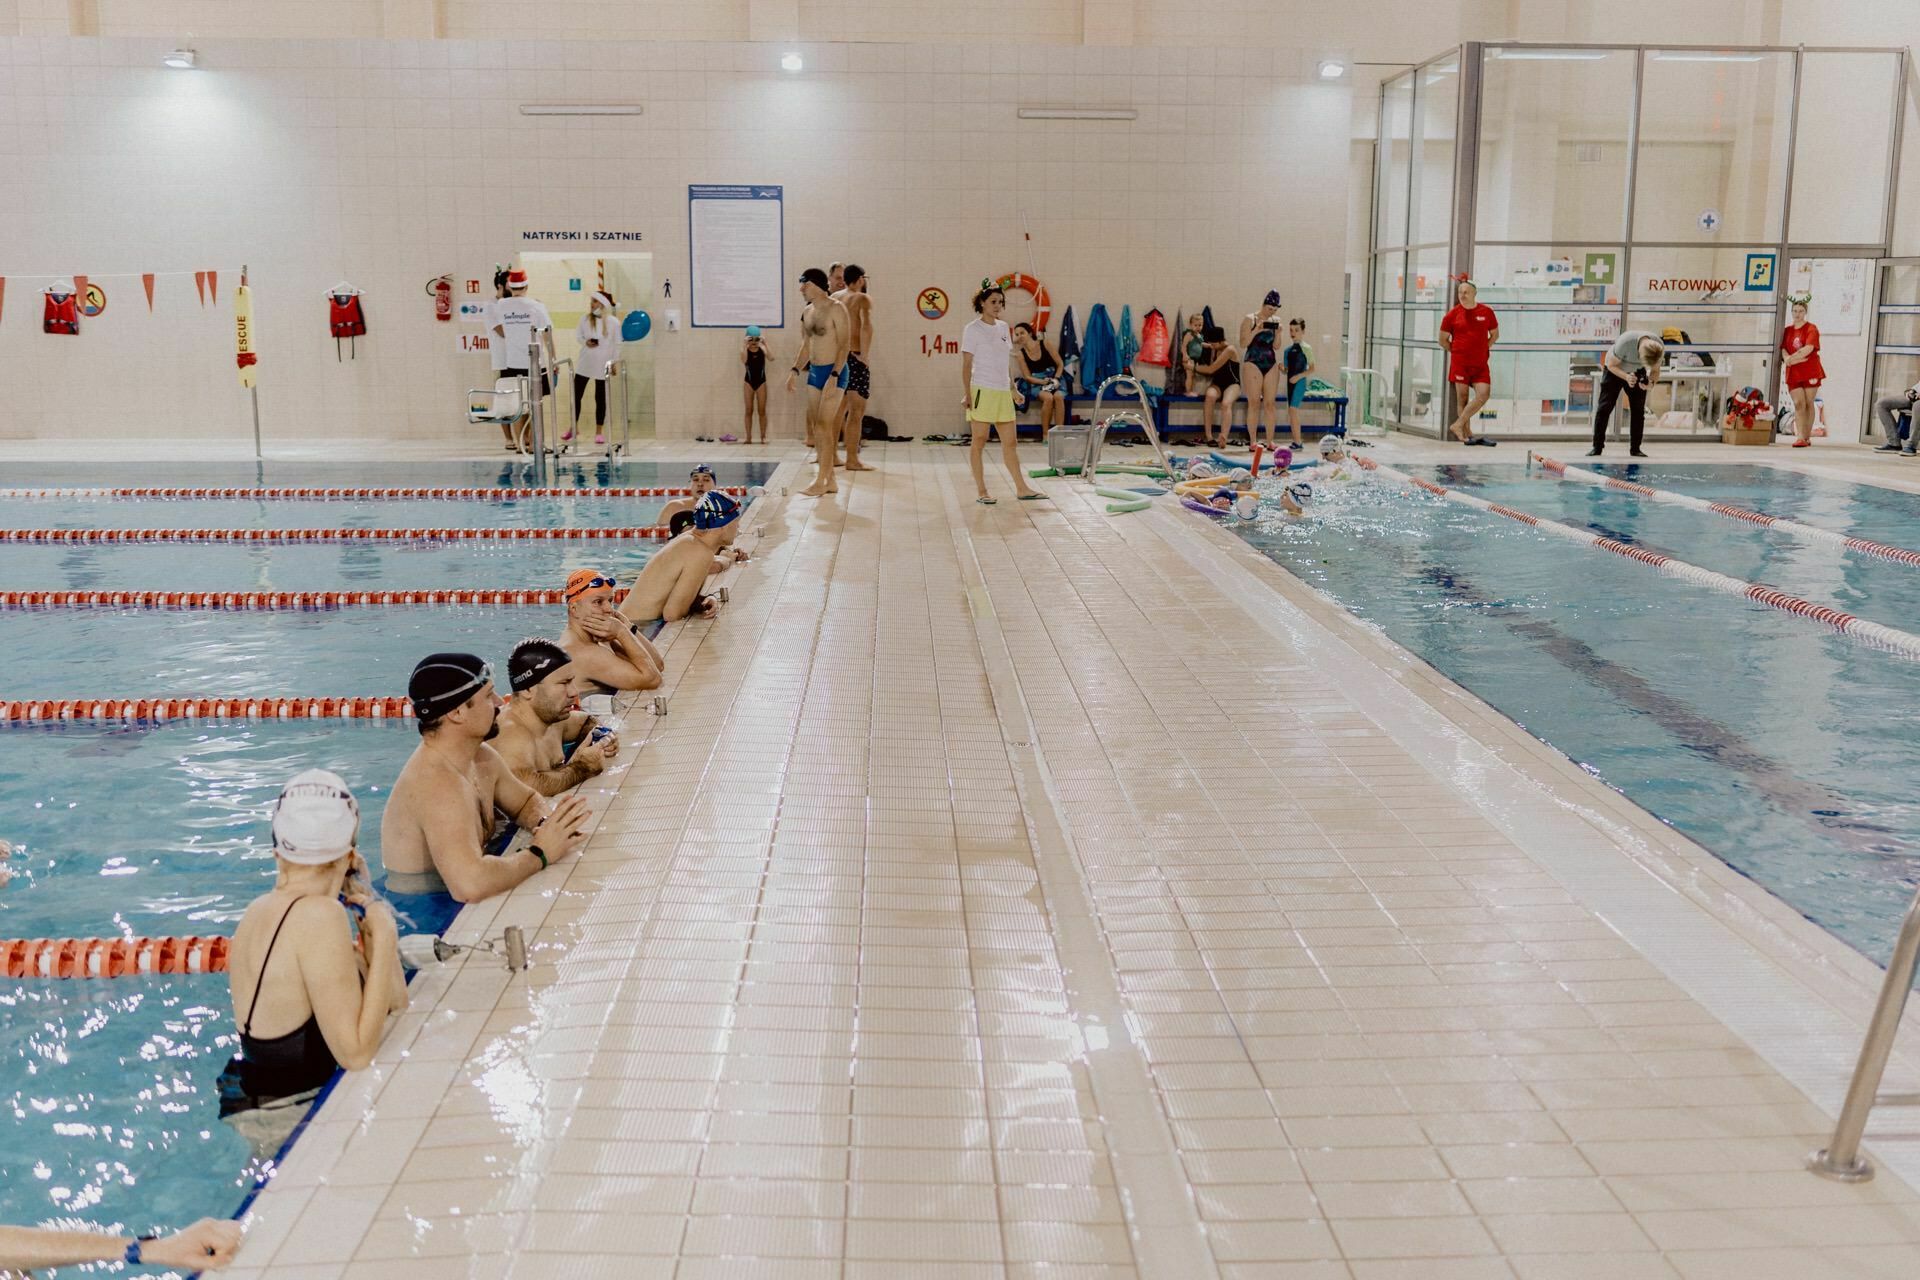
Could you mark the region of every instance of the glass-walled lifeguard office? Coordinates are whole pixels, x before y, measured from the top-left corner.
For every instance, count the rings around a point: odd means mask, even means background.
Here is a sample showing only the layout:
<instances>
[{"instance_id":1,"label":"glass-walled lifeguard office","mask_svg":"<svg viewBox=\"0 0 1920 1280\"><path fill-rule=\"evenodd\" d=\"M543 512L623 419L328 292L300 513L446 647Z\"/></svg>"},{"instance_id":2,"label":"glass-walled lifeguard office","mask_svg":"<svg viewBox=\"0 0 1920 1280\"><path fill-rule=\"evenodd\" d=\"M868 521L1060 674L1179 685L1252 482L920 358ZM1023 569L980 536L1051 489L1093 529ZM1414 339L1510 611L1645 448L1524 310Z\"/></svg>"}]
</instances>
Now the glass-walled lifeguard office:
<instances>
[{"instance_id":1,"label":"glass-walled lifeguard office","mask_svg":"<svg viewBox=\"0 0 1920 1280\"><path fill-rule=\"evenodd\" d=\"M1726 396L1751 384L1779 402L1778 346L1789 295L1810 291L1829 381L1820 406L1828 435L1838 440L1877 439L1871 400L1920 380L1920 255L1920 228L1920 132L1904 49L1701 48L1470 43L1384 82L1381 93L1364 351L1375 376L1375 417L1404 429L1437 436L1450 416L1437 330L1457 274L1469 274L1501 319L1491 400L1477 429L1500 439L1572 439L1588 433L1601 350L1625 327L1668 336L1671 371L1648 401L1650 439L1716 439Z\"/></svg>"}]
</instances>

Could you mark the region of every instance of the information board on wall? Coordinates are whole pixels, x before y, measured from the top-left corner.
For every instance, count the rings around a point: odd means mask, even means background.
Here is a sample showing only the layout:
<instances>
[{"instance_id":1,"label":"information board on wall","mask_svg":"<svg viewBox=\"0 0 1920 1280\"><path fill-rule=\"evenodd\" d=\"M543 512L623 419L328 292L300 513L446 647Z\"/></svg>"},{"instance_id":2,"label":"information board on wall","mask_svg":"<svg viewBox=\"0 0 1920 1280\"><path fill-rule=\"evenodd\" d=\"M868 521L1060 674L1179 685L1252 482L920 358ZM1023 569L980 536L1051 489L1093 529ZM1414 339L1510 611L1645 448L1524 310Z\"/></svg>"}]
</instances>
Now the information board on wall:
<instances>
[{"instance_id":1,"label":"information board on wall","mask_svg":"<svg viewBox=\"0 0 1920 1280\"><path fill-rule=\"evenodd\" d=\"M1794 259L1790 267L1789 295L1812 293L1813 300L1809 308L1809 317L1825 334L1850 335L1863 333L1869 263L1860 259Z\"/></svg>"},{"instance_id":2,"label":"information board on wall","mask_svg":"<svg viewBox=\"0 0 1920 1280\"><path fill-rule=\"evenodd\" d=\"M782 327L789 286L784 267L782 186L757 185L697 185L689 185L689 242L691 265L690 323L695 327Z\"/></svg>"}]
</instances>

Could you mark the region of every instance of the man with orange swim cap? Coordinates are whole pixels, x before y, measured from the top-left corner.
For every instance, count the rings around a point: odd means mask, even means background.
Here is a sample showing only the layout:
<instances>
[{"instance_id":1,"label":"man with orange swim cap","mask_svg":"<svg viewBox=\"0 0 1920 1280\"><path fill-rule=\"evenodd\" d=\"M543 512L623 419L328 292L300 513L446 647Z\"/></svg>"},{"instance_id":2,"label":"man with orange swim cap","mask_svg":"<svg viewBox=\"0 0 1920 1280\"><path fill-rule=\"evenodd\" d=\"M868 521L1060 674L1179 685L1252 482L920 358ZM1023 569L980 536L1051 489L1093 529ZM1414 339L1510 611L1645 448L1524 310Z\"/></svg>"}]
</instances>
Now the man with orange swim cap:
<instances>
[{"instance_id":1,"label":"man with orange swim cap","mask_svg":"<svg viewBox=\"0 0 1920 1280\"><path fill-rule=\"evenodd\" d=\"M563 595L568 624L557 642L572 658L576 673L592 683L603 693L652 690L660 686L665 660L648 638L634 630L618 610L618 582L610 575L594 569L579 569L570 574Z\"/></svg>"}]
</instances>

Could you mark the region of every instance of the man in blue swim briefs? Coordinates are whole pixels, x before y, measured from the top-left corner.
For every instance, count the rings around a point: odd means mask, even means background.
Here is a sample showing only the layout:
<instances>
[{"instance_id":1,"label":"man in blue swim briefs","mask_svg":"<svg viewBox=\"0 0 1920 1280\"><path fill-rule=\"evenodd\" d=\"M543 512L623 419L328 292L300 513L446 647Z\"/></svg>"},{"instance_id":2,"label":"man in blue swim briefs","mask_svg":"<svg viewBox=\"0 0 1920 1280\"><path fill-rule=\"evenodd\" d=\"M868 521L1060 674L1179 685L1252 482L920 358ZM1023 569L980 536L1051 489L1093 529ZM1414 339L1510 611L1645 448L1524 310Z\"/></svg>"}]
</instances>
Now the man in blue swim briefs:
<instances>
[{"instance_id":1,"label":"man in blue swim briefs","mask_svg":"<svg viewBox=\"0 0 1920 1280\"><path fill-rule=\"evenodd\" d=\"M694 527L670 541L650 558L619 607L622 615L645 630L656 623L675 621L693 614L710 618L718 607L700 592L709 576L726 565L718 558L737 536L741 505L725 495L716 492L706 495L694 512Z\"/></svg>"},{"instance_id":2,"label":"man in blue swim briefs","mask_svg":"<svg viewBox=\"0 0 1920 1280\"><path fill-rule=\"evenodd\" d=\"M494 747L517 778L543 796L557 796L604 771L618 757L619 738L608 729L596 734L596 717L574 709L583 681L566 651L552 641L531 638L514 647L507 667L514 698L500 718L501 729Z\"/></svg>"},{"instance_id":3,"label":"man in blue swim briefs","mask_svg":"<svg viewBox=\"0 0 1920 1280\"><path fill-rule=\"evenodd\" d=\"M460 902L473 902L504 893L584 844L589 816L586 801L574 793L550 804L514 775L490 743L497 734L500 702L493 685L491 666L473 654L445 652L428 655L413 671L408 688L421 740L391 789L383 818L380 847L389 898L444 891ZM517 851L489 855L487 845L494 832L496 810L530 832L531 842Z\"/></svg>"},{"instance_id":4,"label":"man in blue swim briefs","mask_svg":"<svg viewBox=\"0 0 1920 1280\"><path fill-rule=\"evenodd\" d=\"M801 318L802 344L787 381L787 390L792 393L803 367L807 374L807 436L809 446L816 449L819 470L815 483L800 492L815 497L838 491L833 478L837 451L835 438L842 392L838 380L852 345L852 324L846 307L829 293L827 272L813 266L802 273L799 286L806 305Z\"/></svg>"}]
</instances>

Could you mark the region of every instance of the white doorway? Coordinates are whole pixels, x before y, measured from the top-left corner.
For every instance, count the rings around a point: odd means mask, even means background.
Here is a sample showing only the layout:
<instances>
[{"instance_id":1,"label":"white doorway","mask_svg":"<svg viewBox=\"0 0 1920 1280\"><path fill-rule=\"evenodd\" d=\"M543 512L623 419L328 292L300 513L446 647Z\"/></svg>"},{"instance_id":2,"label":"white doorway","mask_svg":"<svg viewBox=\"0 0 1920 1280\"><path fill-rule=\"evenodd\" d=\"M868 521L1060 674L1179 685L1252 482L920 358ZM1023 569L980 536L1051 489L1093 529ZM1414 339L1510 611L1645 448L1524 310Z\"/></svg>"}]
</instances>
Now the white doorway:
<instances>
[{"instance_id":1,"label":"white doorway","mask_svg":"<svg viewBox=\"0 0 1920 1280\"><path fill-rule=\"evenodd\" d=\"M1823 428L1828 439L1848 444L1863 441L1867 406L1866 383L1876 261L1870 258L1790 257L1786 291L1791 297L1812 294L1807 316L1820 333L1820 361L1827 377L1816 396L1816 434ZM1773 390L1776 401L1786 396L1783 379Z\"/></svg>"},{"instance_id":2,"label":"white doorway","mask_svg":"<svg viewBox=\"0 0 1920 1280\"><path fill-rule=\"evenodd\" d=\"M578 361L580 343L576 331L595 289L604 289L613 297L617 317L638 309L651 311L654 299L651 254L612 254L601 256L552 253L522 253L519 264L529 275L529 294L546 304L553 321L556 352L561 359ZM613 442L622 441L623 424L634 440L651 439L655 434L654 336L644 341L622 344L620 364L623 376L614 380L609 393L617 397L608 404L608 431ZM555 404L562 421L572 422L573 387L555 388ZM585 440L593 440L594 391L588 387L581 411L586 421ZM624 386L624 403L617 399Z\"/></svg>"}]
</instances>

